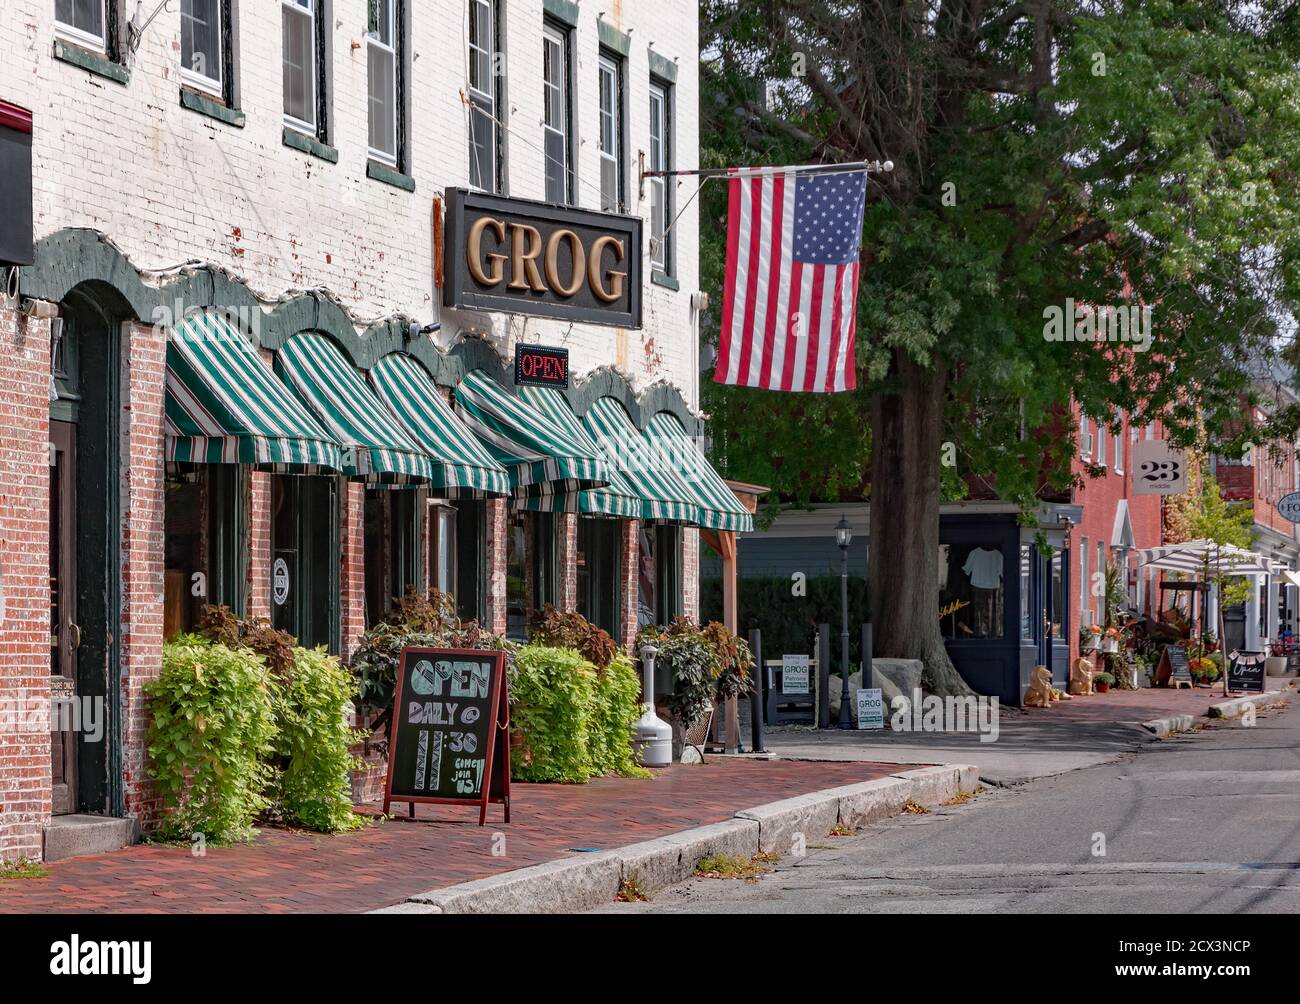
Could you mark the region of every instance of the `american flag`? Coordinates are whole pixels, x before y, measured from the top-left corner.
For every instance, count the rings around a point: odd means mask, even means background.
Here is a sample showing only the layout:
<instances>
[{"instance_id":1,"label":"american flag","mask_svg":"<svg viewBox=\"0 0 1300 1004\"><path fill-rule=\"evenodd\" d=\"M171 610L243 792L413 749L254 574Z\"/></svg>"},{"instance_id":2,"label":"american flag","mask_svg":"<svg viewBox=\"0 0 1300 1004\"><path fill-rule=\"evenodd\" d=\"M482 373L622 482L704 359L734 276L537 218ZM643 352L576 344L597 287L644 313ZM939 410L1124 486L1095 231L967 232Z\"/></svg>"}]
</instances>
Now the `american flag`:
<instances>
[{"instance_id":1,"label":"american flag","mask_svg":"<svg viewBox=\"0 0 1300 1004\"><path fill-rule=\"evenodd\" d=\"M855 390L854 344L860 244L867 178L864 171L810 173L805 169L780 171L739 170L730 181L729 233L720 350L714 378L717 383L784 391L827 392Z\"/></svg>"}]
</instances>

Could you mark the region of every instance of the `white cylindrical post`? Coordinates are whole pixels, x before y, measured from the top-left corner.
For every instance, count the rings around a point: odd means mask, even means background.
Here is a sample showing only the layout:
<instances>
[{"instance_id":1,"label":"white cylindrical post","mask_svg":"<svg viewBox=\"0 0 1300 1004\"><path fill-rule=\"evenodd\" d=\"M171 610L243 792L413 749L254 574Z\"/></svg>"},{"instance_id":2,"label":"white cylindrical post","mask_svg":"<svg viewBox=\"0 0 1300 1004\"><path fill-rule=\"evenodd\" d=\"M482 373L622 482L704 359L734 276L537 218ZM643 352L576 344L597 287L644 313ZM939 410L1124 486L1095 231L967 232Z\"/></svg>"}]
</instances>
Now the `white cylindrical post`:
<instances>
[{"instance_id":1,"label":"white cylindrical post","mask_svg":"<svg viewBox=\"0 0 1300 1004\"><path fill-rule=\"evenodd\" d=\"M670 726L656 715L654 704L654 662L658 652L655 646L647 644L640 649L643 669L644 713L634 726L635 744L640 763L647 767L669 766L672 761L672 731Z\"/></svg>"}]
</instances>

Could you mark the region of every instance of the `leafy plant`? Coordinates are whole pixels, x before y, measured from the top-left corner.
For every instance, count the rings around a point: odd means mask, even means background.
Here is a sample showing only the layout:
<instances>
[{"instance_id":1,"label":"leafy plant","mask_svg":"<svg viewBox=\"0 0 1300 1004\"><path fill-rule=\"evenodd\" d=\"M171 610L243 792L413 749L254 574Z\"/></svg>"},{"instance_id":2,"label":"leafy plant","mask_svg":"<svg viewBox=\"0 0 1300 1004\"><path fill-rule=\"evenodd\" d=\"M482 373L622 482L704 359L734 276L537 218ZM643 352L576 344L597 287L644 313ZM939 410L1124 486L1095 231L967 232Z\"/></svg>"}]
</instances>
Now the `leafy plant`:
<instances>
[{"instance_id":1,"label":"leafy plant","mask_svg":"<svg viewBox=\"0 0 1300 1004\"><path fill-rule=\"evenodd\" d=\"M542 610L533 612L529 622L530 639L534 642L554 647L575 649L590 663L599 670L605 669L618 654L618 645L608 633L591 623L578 612L562 612L547 602Z\"/></svg>"},{"instance_id":2,"label":"leafy plant","mask_svg":"<svg viewBox=\"0 0 1300 1004\"><path fill-rule=\"evenodd\" d=\"M199 832L215 842L251 839L253 819L268 806L267 792L273 773L268 763L275 734L275 710L271 678L263 658L249 649L210 643L193 635L184 635L165 645L160 676L144 686L150 718L146 739L151 773L168 813L160 835L185 839Z\"/></svg>"},{"instance_id":3,"label":"leafy plant","mask_svg":"<svg viewBox=\"0 0 1300 1004\"><path fill-rule=\"evenodd\" d=\"M522 745L512 748L512 777L522 780L579 783L589 780L594 770L589 750L592 714L595 708L596 672L576 651L531 644L518 649L512 686L512 727L522 739Z\"/></svg>"},{"instance_id":4,"label":"leafy plant","mask_svg":"<svg viewBox=\"0 0 1300 1004\"><path fill-rule=\"evenodd\" d=\"M345 716L356 686L352 675L322 649L297 649L292 680L277 688L275 706L278 728L273 747L282 763L275 786L278 811L286 821L320 832L336 832L362 826L362 818L353 811L349 771L361 765L348 749L365 738L366 732L348 727Z\"/></svg>"},{"instance_id":5,"label":"leafy plant","mask_svg":"<svg viewBox=\"0 0 1300 1004\"><path fill-rule=\"evenodd\" d=\"M1109 672L1102 671L1094 674L1094 683L1099 684L1103 684L1110 686L1115 684L1116 678Z\"/></svg>"},{"instance_id":6,"label":"leafy plant","mask_svg":"<svg viewBox=\"0 0 1300 1004\"><path fill-rule=\"evenodd\" d=\"M273 628L267 619L240 619L228 606L208 605L203 608L196 634L210 641L232 649L247 648L262 656L271 672L278 680L287 680L293 672L296 639L287 632Z\"/></svg>"},{"instance_id":7,"label":"leafy plant","mask_svg":"<svg viewBox=\"0 0 1300 1004\"><path fill-rule=\"evenodd\" d=\"M720 623L712 622L702 629L685 617L677 617L668 627L646 626L637 633L636 646L639 651L645 644L653 644L659 651L657 658L671 670L674 687L668 702L670 713L682 724L689 725L706 712L713 702L733 696L742 697L752 692L754 659L748 645Z\"/></svg>"},{"instance_id":8,"label":"leafy plant","mask_svg":"<svg viewBox=\"0 0 1300 1004\"><path fill-rule=\"evenodd\" d=\"M631 742L633 726L641 714L641 686L636 669L628 658L620 654L615 657L604 670L596 675L591 723L588 730L590 756L593 773L601 776L650 777L649 771L636 764Z\"/></svg>"}]
</instances>

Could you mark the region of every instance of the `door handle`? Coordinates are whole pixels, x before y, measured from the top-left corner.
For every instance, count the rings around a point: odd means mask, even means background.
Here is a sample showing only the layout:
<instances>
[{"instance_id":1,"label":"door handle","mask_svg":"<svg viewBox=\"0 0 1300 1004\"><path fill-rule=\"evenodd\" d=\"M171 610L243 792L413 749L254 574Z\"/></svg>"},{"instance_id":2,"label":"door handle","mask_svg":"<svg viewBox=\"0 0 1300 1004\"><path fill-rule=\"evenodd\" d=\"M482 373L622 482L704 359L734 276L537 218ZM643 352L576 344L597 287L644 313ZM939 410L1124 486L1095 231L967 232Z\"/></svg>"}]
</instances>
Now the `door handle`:
<instances>
[{"instance_id":1,"label":"door handle","mask_svg":"<svg viewBox=\"0 0 1300 1004\"><path fill-rule=\"evenodd\" d=\"M82 634L80 626L76 624L69 624L69 639L70 651L74 652L78 650L80 646L82 638Z\"/></svg>"}]
</instances>

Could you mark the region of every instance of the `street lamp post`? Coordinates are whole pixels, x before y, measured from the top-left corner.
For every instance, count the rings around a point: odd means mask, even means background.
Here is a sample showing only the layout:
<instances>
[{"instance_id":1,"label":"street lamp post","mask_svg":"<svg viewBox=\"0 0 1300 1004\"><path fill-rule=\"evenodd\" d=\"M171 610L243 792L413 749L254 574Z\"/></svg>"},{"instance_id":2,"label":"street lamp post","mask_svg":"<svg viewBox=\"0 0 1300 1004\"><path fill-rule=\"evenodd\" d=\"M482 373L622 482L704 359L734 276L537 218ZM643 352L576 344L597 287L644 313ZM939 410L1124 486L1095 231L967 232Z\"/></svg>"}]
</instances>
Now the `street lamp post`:
<instances>
[{"instance_id":1,"label":"street lamp post","mask_svg":"<svg viewBox=\"0 0 1300 1004\"><path fill-rule=\"evenodd\" d=\"M852 537L852 528L843 515L835 527L836 542L841 551L842 646L841 671L841 701L838 720L838 728L842 730L850 730L852 726L849 705L849 633L848 610L848 552Z\"/></svg>"}]
</instances>

